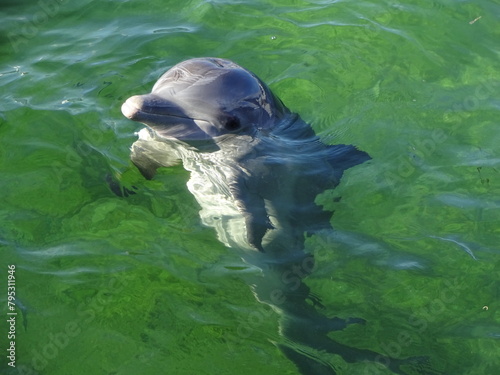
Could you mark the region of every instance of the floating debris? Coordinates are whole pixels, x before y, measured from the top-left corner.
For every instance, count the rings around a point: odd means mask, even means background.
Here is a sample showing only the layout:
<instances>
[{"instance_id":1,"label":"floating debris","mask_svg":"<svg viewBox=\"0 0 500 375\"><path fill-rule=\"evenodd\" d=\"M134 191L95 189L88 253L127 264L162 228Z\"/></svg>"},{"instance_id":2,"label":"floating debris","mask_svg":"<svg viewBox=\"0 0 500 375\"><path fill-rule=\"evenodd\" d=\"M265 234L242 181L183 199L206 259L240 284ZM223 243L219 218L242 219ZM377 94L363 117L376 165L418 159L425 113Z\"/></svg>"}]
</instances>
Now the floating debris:
<instances>
[{"instance_id":1,"label":"floating debris","mask_svg":"<svg viewBox=\"0 0 500 375\"><path fill-rule=\"evenodd\" d=\"M473 24L477 21L483 17L481 16L478 17L468 23L472 25Z\"/></svg>"}]
</instances>

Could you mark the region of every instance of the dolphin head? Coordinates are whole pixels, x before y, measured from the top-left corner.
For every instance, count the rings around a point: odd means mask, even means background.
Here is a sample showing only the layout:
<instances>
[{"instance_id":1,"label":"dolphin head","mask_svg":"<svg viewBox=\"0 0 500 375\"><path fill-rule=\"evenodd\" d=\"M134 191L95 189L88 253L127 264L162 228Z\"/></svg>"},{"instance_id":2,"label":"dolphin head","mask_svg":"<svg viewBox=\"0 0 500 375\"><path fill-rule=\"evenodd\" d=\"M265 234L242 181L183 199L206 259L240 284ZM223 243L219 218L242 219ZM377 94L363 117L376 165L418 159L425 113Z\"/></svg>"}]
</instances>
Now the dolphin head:
<instances>
[{"instance_id":1,"label":"dolphin head","mask_svg":"<svg viewBox=\"0 0 500 375\"><path fill-rule=\"evenodd\" d=\"M173 138L190 144L197 144L204 141L210 142L227 135L254 135L259 132L268 132L290 112L262 81L249 71L228 60L216 58L196 58L177 64L161 76L154 86L150 94L131 96L122 106L122 113L129 119L143 123L154 130L159 136L169 139Z\"/></svg>"}]
</instances>

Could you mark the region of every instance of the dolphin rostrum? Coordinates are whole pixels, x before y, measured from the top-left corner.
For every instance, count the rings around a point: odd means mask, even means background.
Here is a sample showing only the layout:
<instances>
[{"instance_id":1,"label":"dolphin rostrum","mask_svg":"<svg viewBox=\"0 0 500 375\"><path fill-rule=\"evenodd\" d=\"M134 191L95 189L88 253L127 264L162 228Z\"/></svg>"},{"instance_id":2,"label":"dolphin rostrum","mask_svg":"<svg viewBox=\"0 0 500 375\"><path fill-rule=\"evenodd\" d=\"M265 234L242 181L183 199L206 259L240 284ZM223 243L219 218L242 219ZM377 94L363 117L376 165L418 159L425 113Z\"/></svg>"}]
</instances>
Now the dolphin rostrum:
<instances>
[{"instance_id":1,"label":"dolphin rostrum","mask_svg":"<svg viewBox=\"0 0 500 375\"><path fill-rule=\"evenodd\" d=\"M330 214L314 203L318 194L337 185L345 170L370 159L368 154L350 145L327 145L321 142L311 127L288 109L256 75L228 60L217 58L196 58L179 63L162 75L149 94L132 96L122 105L122 112L128 118L148 125L138 133L139 139L132 145L131 160L147 179L154 178L157 168L171 166L181 161L190 174L188 188L201 206L200 217L204 224L215 228L219 240L227 246L241 251L243 259L262 268L262 276L251 283L258 300L282 314L280 331L285 340L278 345L286 356L295 363L301 373L311 375L337 374L334 368L325 358L319 358L313 353L322 352L338 354L348 362L381 362L395 373L405 374L398 366L412 362L387 357L375 352L345 346L327 337L328 332L345 328L348 324L364 322L360 319L327 318L318 312L319 299L311 294L303 279L313 270L314 258L304 251L305 236L330 228Z\"/></svg>"}]
</instances>

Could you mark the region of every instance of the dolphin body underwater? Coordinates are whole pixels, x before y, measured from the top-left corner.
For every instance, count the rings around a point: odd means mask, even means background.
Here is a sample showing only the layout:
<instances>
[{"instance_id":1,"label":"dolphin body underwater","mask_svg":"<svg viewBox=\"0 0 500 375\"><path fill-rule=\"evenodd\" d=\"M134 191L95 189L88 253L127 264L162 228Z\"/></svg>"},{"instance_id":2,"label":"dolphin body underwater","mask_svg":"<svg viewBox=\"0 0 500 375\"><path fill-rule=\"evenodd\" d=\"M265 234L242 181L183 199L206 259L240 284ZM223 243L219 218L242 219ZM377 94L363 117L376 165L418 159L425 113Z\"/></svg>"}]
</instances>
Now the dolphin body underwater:
<instances>
[{"instance_id":1,"label":"dolphin body underwater","mask_svg":"<svg viewBox=\"0 0 500 375\"><path fill-rule=\"evenodd\" d=\"M138 133L139 139L131 146L131 160L147 180L153 178L158 168L172 166L182 161L184 168L190 172L188 188L201 206L200 217L204 224L215 228L219 240L227 246L241 251L244 260L260 268L263 272L251 284L258 300L280 314L280 334L284 339L277 345L304 375L336 375L337 371L327 356L339 355L347 362L372 362L374 374L384 367L397 374L407 374L401 366L418 367L419 374L436 374L426 371L428 361L420 357L405 359L391 358L369 350L353 348L334 341L327 334L355 323L364 323L362 319L327 318L319 312L320 300L311 294L303 279L314 270L314 257L304 251L305 236L330 229L331 213L316 205L314 200L318 194L337 185L344 171L370 159L368 154L349 145L325 145L298 115L289 111L261 80L251 72L228 60L217 58L195 58L177 64L160 77L149 94L132 96L122 106L122 113L128 118L148 125Z\"/></svg>"}]
</instances>

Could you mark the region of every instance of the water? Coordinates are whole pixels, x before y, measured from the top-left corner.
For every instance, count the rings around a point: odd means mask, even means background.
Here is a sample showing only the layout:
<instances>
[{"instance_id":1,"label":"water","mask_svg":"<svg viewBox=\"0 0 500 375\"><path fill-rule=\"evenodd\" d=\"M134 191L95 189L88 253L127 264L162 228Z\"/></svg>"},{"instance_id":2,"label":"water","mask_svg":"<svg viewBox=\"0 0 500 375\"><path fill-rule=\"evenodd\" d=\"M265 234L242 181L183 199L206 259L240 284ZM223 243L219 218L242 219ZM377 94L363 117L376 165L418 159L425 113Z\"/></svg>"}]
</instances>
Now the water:
<instances>
[{"instance_id":1,"label":"water","mask_svg":"<svg viewBox=\"0 0 500 375\"><path fill-rule=\"evenodd\" d=\"M1 118L0 129L0 237L3 291L1 348L7 348L7 265L16 265L16 369L3 354L0 367L7 374L254 374L298 374L297 368L271 343L278 341L278 316L256 300L246 282L259 273L218 242L214 230L201 226L196 202L184 186L189 176L181 167L165 170L156 180L146 181L129 165L128 151L138 127L120 114L120 105L127 96L148 91L160 74L178 61L197 56L218 56L231 59L258 74L291 109L299 113L327 143L354 143L374 159L347 172L340 186L319 196L318 202L335 211L332 222L336 230L334 238L311 237L306 244L318 261L317 271L305 281L322 300L324 316L359 317L367 322L329 335L340 343L398 357L429 356L435 368L447 374L492 374L497 371L500 330L499 299L499 132L496 128L500 106L499 32L500 4L496 1L371 2L317 1L70 1L3 2L0 51ZM366 363L348 364L336 355L328 357L340 374L390 373ZM107 188L106 176L120 176L125 185L138 187L138 194L120 199Z\"/></svg>"}]
</instances>

